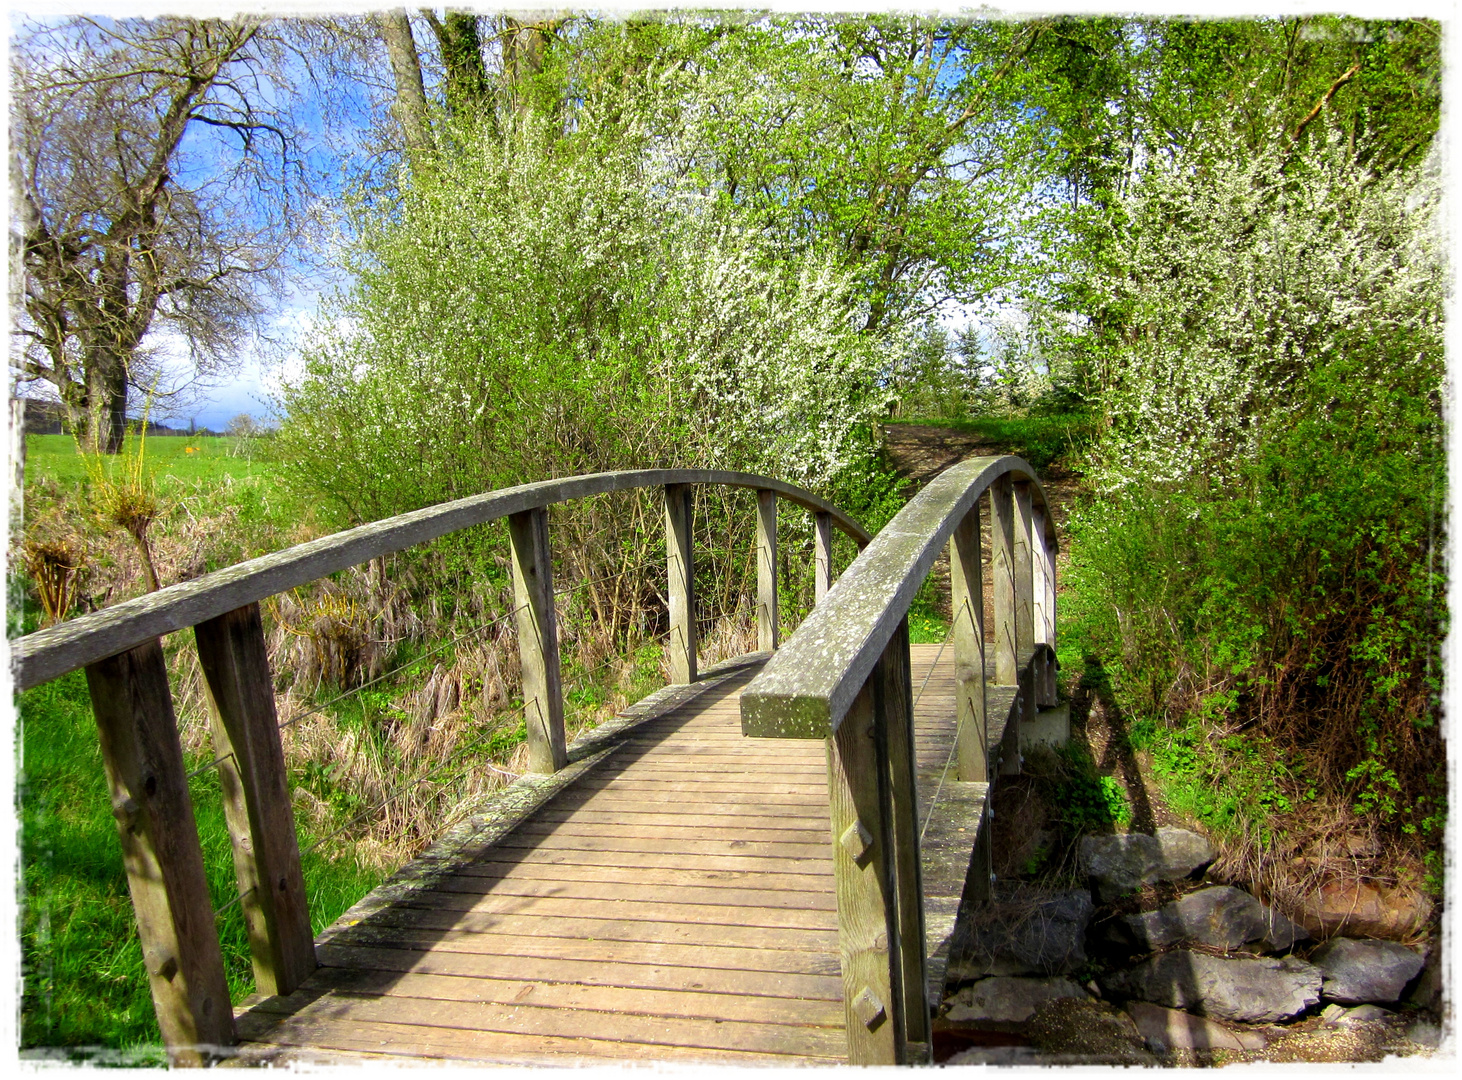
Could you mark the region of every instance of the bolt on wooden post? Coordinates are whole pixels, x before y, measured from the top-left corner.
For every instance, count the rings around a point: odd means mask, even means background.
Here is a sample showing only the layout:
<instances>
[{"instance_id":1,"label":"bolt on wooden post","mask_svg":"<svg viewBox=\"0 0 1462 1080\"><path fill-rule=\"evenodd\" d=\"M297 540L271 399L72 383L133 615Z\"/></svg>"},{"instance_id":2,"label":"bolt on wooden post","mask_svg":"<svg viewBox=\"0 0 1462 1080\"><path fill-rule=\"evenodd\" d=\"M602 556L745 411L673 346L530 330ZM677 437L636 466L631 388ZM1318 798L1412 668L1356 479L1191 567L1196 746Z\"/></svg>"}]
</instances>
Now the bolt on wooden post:
<instances>
[{"instance_id":1,"label":"bolt on wooden post","mask_svg":"<svg viewBox=\"0 0 1462 1080\"><path fill-rule=\"evenodd\" d=\"M756 540L758 650L767 652L774 651L779 643L779 622L777 576L777 497L775 491L758 489Z\"/></svg>"},{"instance_id":2,"label":"bolt on wooden post","mask_svg":"<svg viewBox=\"0 0 1462 1080\"><path fill-rule=\"evenodd\" d=\"M559 649L558 645L546 507L538 507L509 516L509 532L522 673L526 735L530 771L540 773L553 773L567 765Z\"/></svg>"},{"instance_id":3,"label":"bolt on wooden post","mask_svg":"<svg viewBox=\"0 0 1462 1080\"><path fill-rule=\"evenodd\" d=\"M159 1026L172 1065L204 1066L236 1041L232 1011L160 641L153 640L85 668L146 969Z\"/></svg>"},{"instance_id":4,"label":"bolt on wooden post","mask_svg":"<svg viewBox=\"0 0 1462 1080\"><path fill-rule=\"evenodd\" d=\"M676 684L689 684L696 681L698 641L695 614L695 595L692 527L693 489L691 485L672 484L665 486L665 507L669 613L670 623L668 644L671 681Z\"/></svg>"},{"instance_id":5,"label":"bolt on wooden post","mask_svg":"<svg viewBox=\"0 0 1462 1080\"><path fill-rule=\"evenodd\" d=\"M266 645L258 603L252 603L194 627L208 704L226 817L245 922L249 938L257 991L266 995L286 995L298 988L317 966Z\"/></svg>"},{"instance_id":6,"label":"bolt on wooden post","mask_svg":"<svg viewBox=\"0 0 1462 1080\"><path fill-rule=\"evenodd\" d=\"M987 718L983 592L979 505L978 500L955 528L949 542L953 652L954 656L956 689L956 776L960 781L985 782L988 778Z\"/></svg>"}]
</instances>

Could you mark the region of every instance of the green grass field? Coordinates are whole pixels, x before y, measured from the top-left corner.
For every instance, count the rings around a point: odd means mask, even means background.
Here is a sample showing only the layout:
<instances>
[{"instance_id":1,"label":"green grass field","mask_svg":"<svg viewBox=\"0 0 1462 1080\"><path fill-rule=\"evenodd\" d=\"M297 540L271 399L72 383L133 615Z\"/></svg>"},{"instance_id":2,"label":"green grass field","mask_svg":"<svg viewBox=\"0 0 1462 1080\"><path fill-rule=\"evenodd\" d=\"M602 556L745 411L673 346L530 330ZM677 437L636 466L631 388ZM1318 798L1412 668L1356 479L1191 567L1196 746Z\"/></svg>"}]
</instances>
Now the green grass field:
<instances>
[{"instance_id":1,"label":"green grass field","mask_svg":"<svg viewBox=\"0 0 1462 1080\"><path fill-rule=\"evenodd\" d=\"M142 451L145 471L155 479L171 477L181 481L216 481L226 476L238 479L273 475L273 465L261 459L257 451L262 443L255 442L256 453L233 456L236 443L232 438L215 436L192 438L177 436L152 436L143 440ZM70 435L27 435L26 440L26 471L27 487L33 479L49 478L66 485L80 483L88 478L87 463L75 440ZM124 446L124 453L132 451L138 441L131 435Z\"/></svg>"},{"instance_id":2,"label":"green grass field","mask_svg":"<svg viewBox=\"0 0 1462 1080\"><path fill-rule=\"evenodd\" d=\"M84 674L78 672L16 696L19 756L17 778L21 857L21 924L22 964L21 1047L28 1049L59 1047L96 1047L122 1054L109 1060L134 1065L165 1064L141 953ZM233 455L234 439L151 437L143 448L144 465L162 493L227 500L237 508L236 523L258 525L259 541L267 544L267 502L284 503L270 464L255 457ZM191 781L194 808L215 910L233 898L237 890L216 772L209 769ZM303 858L313 924L318 933L379 881L380 873L309 853ZM50 489L43 498L71 500L90 480L85 461L68 435L27 436L26 489ZM240 909L236 905L217 920L231 992L236 1001L254 990L252 972ZM37 629L35 610L21 610L27 583L18 577L11 580L11 636ZM251 554L241 546L230 558ZM301 834L302 850L313 838ZM190 770L207 762L189 761Z\"/></svg>"}]
</instances>

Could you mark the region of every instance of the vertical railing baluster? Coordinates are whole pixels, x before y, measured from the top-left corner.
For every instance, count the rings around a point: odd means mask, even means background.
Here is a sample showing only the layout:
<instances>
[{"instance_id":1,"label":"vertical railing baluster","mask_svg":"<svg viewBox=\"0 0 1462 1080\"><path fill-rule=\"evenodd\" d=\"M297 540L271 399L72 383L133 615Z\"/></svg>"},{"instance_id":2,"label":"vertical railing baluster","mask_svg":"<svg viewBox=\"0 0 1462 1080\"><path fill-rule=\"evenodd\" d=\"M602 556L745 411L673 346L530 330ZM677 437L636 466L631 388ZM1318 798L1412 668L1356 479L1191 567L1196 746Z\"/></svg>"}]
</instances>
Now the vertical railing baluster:
<instances>
[{"instance_id":1,"label":"vertical railing baluster","mask_svg":"<svg viewBox=\"0 0 1462 1080\"><path fill-rule=\"evenodd\" d=\"M777 583L777 496L774 490L758 489L756 539L758 650L766 652L775 651L779 642L779 603Z\"/></svg>"},{"instance_id":2,"label":"vertical railing baluster","mask_svg":"<svg viewBox=\"0 0 1462 1080\"><path fill-rule=\"evenodd\" d=\"M233 1017L161 645L153 640L86 667L87 678L145 964L161 1033L173 1065L204 1065L235 1040Z\"/></svg>"},{"instance_id":3,"label":"vertical railing baluster","mask_svg":"<svg viewBox=\"0 0 1462 1080\"><path fill-rule=\"evenodd\" d=\"M509 530L521 665L529 770L539 773L553 773L567 765L560 662L546 507L537 507L509 516Z\"/></svg>"},{"instance_id":4,"label":"vertical railing baluster","mask_svg":"<svg viewBox=\"0 0 1462 1080\"><path fill-rule=\"evenodd\" d=\"M995 684L1005 686L1016 685L1018 680L1017 576L1015 562L1015 514L1012 485L1008 474L996 479L989 488L991 519L992 595L995 626Z\"/></svg>"},{"instance_id":5,"label":"vertical railing baluster","mask_svg":"<svg viewBox=\"0 0 1462 1080\"><path fill-rule=\"evenodd\" d=\"M820 603L831 587L832 551L832 515L824 511L817 511L814 515L814 562L815 584L815 603Z\"/></svg>"},{"instance_id":6,"label":"vertical railing baluster","mask_svg":"<svg viewBox=\"0 0 1462 1080\"><path fill-rule=\"evenodd\" d=\"M1057 636L1056 561L1055 539L1046 536L1043 531L1041 538L1041 551L1044 557L1046 594L1045 613L1047 646L1050 651L1046 671L1045 703L1054 706L1058 700L1057 681L1058 665L1056 659Z\"/></svg>"},{"instance_id":7,"label":"vertical railing baluster","mask_svg":"<svg viewBox=\"0 0 1462 1080\"><path fill-rule=\"evenodd\" d=\"M1054 704L1054 699L1049 691L1054 664L1050 607L1052 598L1051 573L1045 536L1046 530L1046 507L1032 506L1032 523L1034 638L1036 654L1032 661L1035 702L1039 708Z\"/></svg>"},{"instance_id":8,"label":"vertical railing baluster","mask_svg":"<svg viewBox=\"0 0 1462 1080\"><path fill-rule=\"evenodd\" d=\"M1013 483L1013 501L1014 517L1013 528L1014 578L1016 597L1016 649L1017 663L1025 666L1021 682L1021 716L1023 721L1032 722L1036 718L1037 690L1033 660L1034 648L1034 590L1032 536L1032 506L1031 485L1027 480Z\"/></svg>"},{"instance_id":9,"label":"vertical railing baluster","mask_svg":"<svg viewBox=\"0 0 1462 1080\"><path fill-rule=\"evenodd\" d=\"M218 758L222 795L258 992L268 995L289 994L303 983L317 965L266 644L258 603L252 603L194 627L210 715L215 754Z\"/></svg>"},{"instance_id":10,"label":"vertical railing baluster","mask_svg":"<svg viewBox=\"0 0 1462 1080\"><path fill-rule=\"evenodd\" d=\"M988 758L985 680L985 654L983 592L979 504L978 500L954 529L949 544L953 649L956 685L956 742L957 778L962 781L983 782L988 779Z\"/></svg>"},{"instance_id":11,"label":"vertical railing baluster","mask_svg":"<svg viewBox=\"0 0 1462 1080\"><path fill-rule=\"evenodd\" d=\"M696 620L692 523L693 489L691 485L672 484L665 487L666 536L670 627L668 644L671 683L688 684L696 682L698 641Z\"/></svg>"},{"instance_id":12,"label":"vertical railing baluster","mask_svg":"<svg viewBox=\"0 0 1462 1080\"><path fill-rule=\"evenodd\" d=\"M898 927L897 952L892 961L899 967L903 998L903 1023L905 1048L900 1052L900 1064L923 1063L929 1053L930 1027L927 987L926 943L916 790L915 741L908 625L907 618L903 619L884 651L874 675L880 680L875 702L878 709L887 771L888 817L893 853L892 877Z\"/></svg>"}]
</instances>

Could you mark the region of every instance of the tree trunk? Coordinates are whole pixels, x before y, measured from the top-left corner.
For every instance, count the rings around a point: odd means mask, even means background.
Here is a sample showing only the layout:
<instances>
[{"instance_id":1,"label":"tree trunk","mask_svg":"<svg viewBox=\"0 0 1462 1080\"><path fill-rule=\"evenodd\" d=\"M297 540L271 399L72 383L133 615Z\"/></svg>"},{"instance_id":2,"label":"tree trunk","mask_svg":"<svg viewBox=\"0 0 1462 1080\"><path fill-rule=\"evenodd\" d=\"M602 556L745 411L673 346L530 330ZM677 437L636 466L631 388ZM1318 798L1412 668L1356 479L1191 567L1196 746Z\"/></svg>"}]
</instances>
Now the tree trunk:
<instances>
[{"instance_id":1,"label":"tree trunk","mask_svg":"<svg viewBox=\"0 0 1462 1080\"><path fill-rule=\"evenodd\" d=\"M429 20L438 41L445 69L446 83L445 87L447 110L455 118L481 119L490 108L490 91L476 15L462 11L447 11L441 21L429 15Z\"/></svg>"},{"instance_id":2,"label":"tree trunk","mask_svg":"<svg viewBox=\"0 0 1462 1080\"><path fill-rule=\"evenodd\" d=\"M431 146L427 103L419 58L406 11L400 8L377 14L376 23L391 62L396 90L396 102L392 110L401 128L413 169L417 167Z\"/></svg>"},{"instance_id":3,"label":"tree trunk","mask_svg":"<svg viewBox=\"0 0 1462 1080\"><path fill-rule=\"evenodd\" d=\"M120 452L125 434L128 387L125 364L122 358L112 353L96 356L86 369L86 385L76 404L67 404L76 437L89 452L112 454Z\"/></svg>"}]
</instances>

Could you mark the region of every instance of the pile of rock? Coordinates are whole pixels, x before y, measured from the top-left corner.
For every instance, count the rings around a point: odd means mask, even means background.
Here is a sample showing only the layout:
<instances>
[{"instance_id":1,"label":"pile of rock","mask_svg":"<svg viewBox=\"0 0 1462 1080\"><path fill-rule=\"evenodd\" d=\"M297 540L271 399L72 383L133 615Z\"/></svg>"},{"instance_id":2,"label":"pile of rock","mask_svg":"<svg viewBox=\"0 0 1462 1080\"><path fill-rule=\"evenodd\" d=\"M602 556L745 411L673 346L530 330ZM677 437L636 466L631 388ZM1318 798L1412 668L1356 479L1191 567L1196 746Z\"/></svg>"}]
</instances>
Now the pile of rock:
<instances>
[{"instance_id":1,"label":"pile of rock","mask_svg":"<svg viewBox=\"0 0 1462 1080\"><path fill-rule=\"evenodd\" d=\"M1121 1023L1151 1052L1163 1055L1177 1048L1258 1051L1275 1026L1318 1015L1323 1023L1345 1025L1380 1019L1422 980L1424 956L1396 941L1336 937L1299 957L1314 940L1307 930L1243 890L1226 885L1201 887L1153 909L1092 920L1099 908L1151 884L1182 882L1199 874L1213 859L1212 849L1203 837L1182 829L1159 829L1157 833L1085 838L1080 855L1092 889L1038 894L1008 885L994 901L955 930L948 972L952 981L971 980L946 1003L945 1024L1016 1033L1061 1009L1088 1009L1100 998L1107 1024ZM1096 968L1105 969L1092 981L1079 981Z\"/></svg>"}]
</instances>

